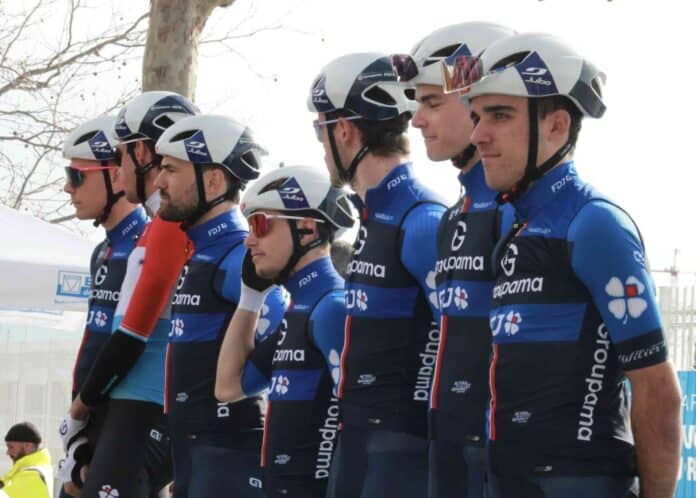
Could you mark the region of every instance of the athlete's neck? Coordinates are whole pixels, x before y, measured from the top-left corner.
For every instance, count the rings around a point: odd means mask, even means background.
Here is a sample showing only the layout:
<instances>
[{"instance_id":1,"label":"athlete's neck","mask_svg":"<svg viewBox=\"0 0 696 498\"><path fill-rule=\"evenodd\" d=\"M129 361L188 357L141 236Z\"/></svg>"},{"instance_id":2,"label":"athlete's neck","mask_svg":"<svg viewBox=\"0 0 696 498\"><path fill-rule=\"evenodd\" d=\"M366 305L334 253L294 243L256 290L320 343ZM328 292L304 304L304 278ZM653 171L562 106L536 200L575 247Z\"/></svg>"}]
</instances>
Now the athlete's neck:
<instances>
[{"instance_id":1,"label":"athlete's neck","mask_svg":"<svg viewBox=\"0 0 696 498\"><path fill-rule=\"evenodd\" d=\"M474 166L479 162L480 158L477 151L470 159L466 164L462 166L454 163L454 158L452 159L454 167L459 171L464 174L466 174L473 169Z\"/></svg>"},{"instance_id":2,"label":"athlete's neck","mask_svg":"<svg viewBox=\"0 0 696 498\"><path fill-rule=\"evenodd\" d=\"M368 190L379 185L386 176L394 169L400 165L408 161L408 155L394 154L385 157L372 155L372 153L368 153L359 165L353 180L351 186L358 196L364 201Z\"/></svg>"},{"instance_id":3,"label":"athlete's neck","mask_svg":"<svg viewBox=\"0 0 696 498\"><path fill-rule=\"evenodd\" d=\"M294 267L290 274L293 274L301 270L312 263L317 260L325 257L330 256L330 244L325 244L309 251L299 259L297 263Z\"/></svg>"},{"instance_id":4,"label":"athlete's neck","mask_svg":"<svg viewBox=\"0 0 696 498\"><path fill-rule=\"evenodd\" d=\"M123 196L113 205L109 214L106 220L102 222L102 225L107 231L112 229L137 208L137 205L131 203L126 200L125 196Z\"/></svg>"},{"instance_id":5,"label":"athlete's neck","mask_svg":"<svg viewBox=\"0 0 696 498\"><path fill-rule=\"evenodd\" d=\"M211 209L202 215L192 226L197 226L203 224L219 215L237 208L237 204L231 201L225 201L215 206Z\"/></svg>"}]
</instances>

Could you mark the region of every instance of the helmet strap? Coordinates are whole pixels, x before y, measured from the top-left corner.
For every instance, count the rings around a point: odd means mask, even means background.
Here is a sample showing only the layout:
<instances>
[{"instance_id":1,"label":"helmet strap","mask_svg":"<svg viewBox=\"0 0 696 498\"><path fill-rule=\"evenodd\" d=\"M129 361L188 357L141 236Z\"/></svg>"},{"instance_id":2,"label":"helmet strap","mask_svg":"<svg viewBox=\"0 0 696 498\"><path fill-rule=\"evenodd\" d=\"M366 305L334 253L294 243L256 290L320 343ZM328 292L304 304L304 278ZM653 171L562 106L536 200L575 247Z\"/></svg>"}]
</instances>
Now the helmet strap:
<instances>
[{"instance_id":1,"label":"helmet strap","mask_svg":"<svg viewBox=\"0 0 696 498\"><path fill-rule=\"evenodd\" d=\"M288 220L293 244L293 251L285 265L274 279L274 282L278 284L284 284L287 280L300 259L306 254L313 249L320 246L326 242L321 236L306 245L301 245L300 239L302 235L310 235L314 231L307 229L300 229L298 226L298 220Z\"/></svg>"},{"instance_id":2,"label":"helmet strap","mask_svg":"<svg viewBox=\"0 0 696 498\"><path fill-rule=\"evenodd\" d=\"M351 184L355 176L359 164L369 151L368 147L364 146L360 149L347 168L344 168L338 152L338 150L333 132L335 128L335 124L329 124L327 127L328 136L334 162L336 168L340 179L345 184Z\"/></svg>"},{"instance_id":3,"label":"helmet strap","mask_svg":"<svg viewBox=\"0 0 696 498\"><path fill-rule=\"evenodd\" d=\"M93 221L93 226L97 227L105 222L108 218L113 207L119 199L125 195L125 191L114 192L108 169L102 170L106 191L106 203L100 216ZM102 166L107 166L109 162L105 161L101 161Z\"/></svg>"},{"instance_id":4,"label":"helmet strap","mask_svg":"<svg viewBox=\"0 0 696 498\"><path fill-rule=\"evenodd\" d=\"M528 98L530 126L527 163L523 177L508 191L499 193L496 199L499 204L516 201L523 193L527 191L531 183L537 180L543 176L560 162L568 153L572 147L570 138L565 144L543 163L537 167L539 133L538 104L536 99Z\"/></svg>"},{"instance_id":5,"label":"helmet strap","mask_svg":"<svg viewBox=\"0 0 696 498\"><path fill-rule=\"evenodd\" d=\"M135 168L136 180L136 189L138 198L141 203L145 203L147 199L146 191L145 187L147 174L152 168L161 164L161 156L155 153L152 147L149 147L152 153L152 160L142 166L137 159L135 153L135 142L130 142L126 144L127 152L133 163Z\"/></svg>"},{"instance_id":6,"label":"helmet strap","mask_svg":"<svg viewBox=\"0 0 696 498\"><path fill-rule=\"evenodd\" d=\"M474 144L470 143L464 150L457 155L451 159L452 163L456 168L461 169L467 166L476 153L476 147Z\"/></svg>"}]
</instances>

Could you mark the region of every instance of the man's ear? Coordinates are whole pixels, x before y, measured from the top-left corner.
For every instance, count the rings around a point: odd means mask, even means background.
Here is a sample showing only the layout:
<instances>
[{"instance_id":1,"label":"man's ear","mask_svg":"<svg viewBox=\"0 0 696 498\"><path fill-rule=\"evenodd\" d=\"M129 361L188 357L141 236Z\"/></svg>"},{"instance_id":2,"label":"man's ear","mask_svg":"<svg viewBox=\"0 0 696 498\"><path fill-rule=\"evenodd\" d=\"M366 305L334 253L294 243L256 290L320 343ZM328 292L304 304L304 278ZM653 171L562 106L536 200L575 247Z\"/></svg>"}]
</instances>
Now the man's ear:
<instances>
[{"instance_id":1,"label":"man's ear","mask_svg":"<svg viewBox=\"0 0 696 498\"><path fill-rule=\"evenodd\" d=\"M350 145L356 140L360 138L360 132L356 125L351 121L341 116L336 124L336 136L340 138L344 143Z\"/></svg>"},{"instance_id":2,"label":"man's ear","mask_svg":"<svg viewBox=\"0 0 696 498\"><path fill-rule=\"evenodd\" d=\"M571 122L571 117L569 112L563 109L557 109L546 116L543 120L545 123L545 131L546 137L550 142L562 144L566 143L569 137Z\"/></svg>"},{"instance_id":3,"label":"man's ear","mask_svg":"<svg viewBox=\"0 0 696 498\"><path fill-rule=\"evenodd\" d=\"M304 218L297 221L297 228L302 231L306 231L311 232L300 236L300 244L304 246L308 244L319 237L318 227L318 223L314 220L309 218Z\"/></svg>"},{"instance_id":4,"label":"man's ear","mask_svg":"<svg viewBox=\"0 0 696 498\"><path fill-rule=\"evenodd\" d=\"M141 166L149 163L152 159L152 153L147 145L145 140L139 140L134 142L135 146L135 156Z\"/></svg>"}]
</instances>

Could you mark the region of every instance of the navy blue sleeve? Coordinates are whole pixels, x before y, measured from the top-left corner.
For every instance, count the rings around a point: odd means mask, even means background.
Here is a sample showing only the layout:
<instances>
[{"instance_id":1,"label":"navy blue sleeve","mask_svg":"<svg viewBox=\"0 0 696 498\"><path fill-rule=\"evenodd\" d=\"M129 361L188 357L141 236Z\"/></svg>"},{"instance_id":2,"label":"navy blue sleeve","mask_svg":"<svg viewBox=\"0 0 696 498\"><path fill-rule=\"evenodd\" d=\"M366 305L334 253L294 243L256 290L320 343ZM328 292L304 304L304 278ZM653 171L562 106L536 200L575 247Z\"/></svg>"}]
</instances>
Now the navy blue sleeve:
<instances>
[{"instance_id":1,"label":"navy blue sleeve","mask_svg":"<svg viewBox=\"0 0 696 498\"><path fill-rule=\"evenodd\" d=\"M322 353L329 368L334 382L334 396L338 389L340 373L340 360L344 343L345 323L346 313L344 291L336 290L326 295L315 307L310 318L311 336L314 343Z\"/></svg>"},{"instance_id":2,"label":"navy blue sleeve","mask_svg":"<svg viewBox=\"0 0 696 498\"><path fill-rule=\"evenodd\" d=\"M604 321L610 338L617 350L619 359L625 370L640 368L664 362L668 356L652 280L647 265L643 246L635 226L625 212L605 201L595 201L583 206L569 227L568 239L571 244L571 264L576 274L589 291Z\"/></svg>"},{"instance_id":3,"label":"navy blue sleeve","mask_svg":"<svg viewBox=\"0 0 696 498\"><path fill-rule=\"evenodd\" d=\"M402 225L404 236L401 251L401 261L413 277L417 279L426 295L433 314L434 320L439 321L439 316L437 292L434 269L437 258L437 238L440 221L445 211L445 207L441 205L432 203L426 203L417 206L408 214Z\"/></svg>"}]
</instances>

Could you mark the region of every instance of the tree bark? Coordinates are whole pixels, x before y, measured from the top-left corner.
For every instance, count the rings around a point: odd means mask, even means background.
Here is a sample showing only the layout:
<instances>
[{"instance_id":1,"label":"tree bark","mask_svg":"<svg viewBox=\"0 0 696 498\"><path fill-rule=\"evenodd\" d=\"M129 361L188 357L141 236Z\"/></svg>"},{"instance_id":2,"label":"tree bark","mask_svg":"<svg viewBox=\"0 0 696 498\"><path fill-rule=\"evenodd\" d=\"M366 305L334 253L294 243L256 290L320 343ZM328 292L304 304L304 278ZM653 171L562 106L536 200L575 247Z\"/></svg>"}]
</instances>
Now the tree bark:
<instances>
[{"instance_id":1,"label":"tree bark","mask_svg":"<svg viewBox=\"0 0 696 498\"><path fill-rule=\"evenodd\" d=\"M149 28L143 63L142 91L165 90L177 92L193 100L195 96L197 69L197 60L200 37L207 20L216 7L229 7L235 0L151 0Z\"/></svg>"}]
</instances>

